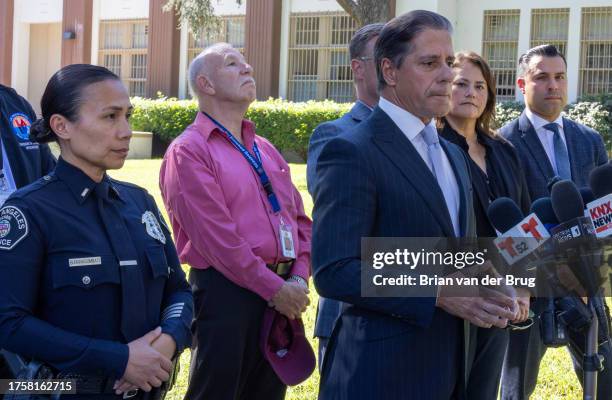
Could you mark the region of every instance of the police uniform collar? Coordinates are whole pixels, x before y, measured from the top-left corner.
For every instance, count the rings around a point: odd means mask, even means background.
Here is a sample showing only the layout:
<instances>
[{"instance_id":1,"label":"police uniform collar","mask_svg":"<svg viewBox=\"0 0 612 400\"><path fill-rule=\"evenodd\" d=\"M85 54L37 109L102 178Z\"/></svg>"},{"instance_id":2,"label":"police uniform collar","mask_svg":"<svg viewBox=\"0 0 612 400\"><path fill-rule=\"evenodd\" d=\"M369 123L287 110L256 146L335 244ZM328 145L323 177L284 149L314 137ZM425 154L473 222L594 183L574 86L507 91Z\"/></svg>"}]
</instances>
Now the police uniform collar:
<instances>
[{"instance_id":1,"label":"police uniform collar","mask_svg":"<svg viewBox=\"0 0 612 400\"><path fill-rule=\"evenodd\" d=\"M97 183L88 176L80 169L67 162L60 157L55 168L55 175L61 180L65 182L79 204L82 204L92 193ZM121 199L119 192L109 177L105 174L103 179L106 180L111 188L111 193L115 195L117 198Z\"/></svg>"}]
</instances>

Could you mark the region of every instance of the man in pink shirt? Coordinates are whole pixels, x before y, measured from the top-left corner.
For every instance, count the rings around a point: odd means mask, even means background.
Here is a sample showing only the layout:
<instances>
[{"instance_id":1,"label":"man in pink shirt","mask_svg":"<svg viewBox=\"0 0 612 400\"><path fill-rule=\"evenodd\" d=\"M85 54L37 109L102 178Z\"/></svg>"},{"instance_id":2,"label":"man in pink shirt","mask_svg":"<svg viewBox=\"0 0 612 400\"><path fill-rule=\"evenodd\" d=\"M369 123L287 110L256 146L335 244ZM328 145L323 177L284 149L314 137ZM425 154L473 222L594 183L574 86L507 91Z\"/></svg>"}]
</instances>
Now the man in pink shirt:
<instances>
[{"instance_id":1,"label":"man in pink shirt","mask_svg":"<svg viewBox=\"0 0 612 400\"><path fill-rule=\"evenodd\" d=\"M263 313L269 305L289 318L299 318L309 304L307 282L310 272L311 222L305 214L300 194L292 184L288 165L270 142L255 134L255 124L243 118L256 93L252 69L241 54L229 44L220 43L210 46L194 59L189 68L189 79L192 92L198 100L199 111L194 122L169 146L160 171L160 184L165 205L168 211L181 261L192 266L189 279L193 289L195 308L194 337L189 386L185 399L283 399L287 388L277 377L259 349L260 330Z\"/></svg>"}]
</instances>

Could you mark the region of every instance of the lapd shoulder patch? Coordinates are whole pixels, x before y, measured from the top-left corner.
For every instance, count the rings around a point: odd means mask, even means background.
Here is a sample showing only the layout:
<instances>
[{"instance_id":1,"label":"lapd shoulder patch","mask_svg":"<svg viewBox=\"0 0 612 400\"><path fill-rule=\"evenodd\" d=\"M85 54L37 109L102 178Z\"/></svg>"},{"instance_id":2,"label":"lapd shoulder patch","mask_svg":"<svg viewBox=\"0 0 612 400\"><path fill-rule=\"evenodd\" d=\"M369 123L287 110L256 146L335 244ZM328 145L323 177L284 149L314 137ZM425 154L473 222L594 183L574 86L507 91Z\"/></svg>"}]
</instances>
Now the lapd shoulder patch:
<instances>
[{"instance_id":1,"label":"lapd shoulder patch","mask_svg":"<svg viewBox=\"0 0 612 400\"><path fill-rule=\"evenodd\" d=\"M20 113L13 113L9 118L10 125L16 137L21 141L29 141L29 138L31 123L27 115Z\"/></svg>"},{"instance_id":2,"label":"lapd shoulder patch","mask_svg":"<svg viewBox=\"0 0 612 400\"><path fill-rule=\"evenodd\" d=\"M141 221L146 226L146 230L149 235L163 244L166 244L166 238L162 229L159 223L152 211L147 211L143 213Z\"/></svg>"},{"instance_id":3,"label":"lapd shoulder patch","mask_svg":"<svg viewBox=\"0 0 612 400\"><path fill-rule=\"evenodd\" d=\"M8 205L0 209L0 250L11 250L23 239L27 236L29 232L28 223L23 212L17 207Z\"/></svg>"}]
</instances>

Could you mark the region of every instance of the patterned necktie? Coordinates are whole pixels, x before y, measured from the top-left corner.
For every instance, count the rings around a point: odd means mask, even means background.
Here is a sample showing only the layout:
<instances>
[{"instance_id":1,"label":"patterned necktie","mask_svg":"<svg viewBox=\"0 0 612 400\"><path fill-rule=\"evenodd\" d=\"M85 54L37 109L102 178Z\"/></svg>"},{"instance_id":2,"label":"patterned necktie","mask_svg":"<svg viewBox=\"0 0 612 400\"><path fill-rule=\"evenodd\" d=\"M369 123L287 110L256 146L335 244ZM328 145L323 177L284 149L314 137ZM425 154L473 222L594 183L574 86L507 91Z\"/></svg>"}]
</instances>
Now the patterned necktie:
<instances>
[{"instance_id":1,"label":"patterned necktie","mask_svg":"<svg viewBox=\"0 0 612 400\"><path fill-rule=\"evenodd\" d=\"M446 172L444 169L443 150L439 142L438 134L436 130L432 125L428 124L420 133L427 145L428 153L431 165L430 169L435 177L442 192L451 218L455 234L459 235L456 218L453 217L458 209L458 204L455 203L458 201L453 194L453 187L448 173L452 173L452 171Z\"/></svg>"},{"instance_id":2,"label":"patterned necktie","mask_svg":"<svg viewBox=\"0 0 612 400\"><path fill-rule=\"evenodd\" d=\"M553 140L554 151L555 159L556 163L557 175L563 179L571 180L571 171L568 152L566 147L562 139L559 129L558 125L555 123L550 123L543 126L543 128L554 133Z\"/></svg>"},{"instance_id":3,"label":"patterned necktie","mask_svg":"<svg viewBox=\"0 0 612 400\"><path fill-rule=\"evenodd\" d=\"M108 182L104 180L96 186L94 191L97 198L98 210L110 243L119 264L121 278L122 300L121 330L126 341L129 342L142 336L146 331L146 315L145 292L141 268L138 264L137 253L128 230L117 208L109 196L110 186Z\"/></svg>"}]
</instances>

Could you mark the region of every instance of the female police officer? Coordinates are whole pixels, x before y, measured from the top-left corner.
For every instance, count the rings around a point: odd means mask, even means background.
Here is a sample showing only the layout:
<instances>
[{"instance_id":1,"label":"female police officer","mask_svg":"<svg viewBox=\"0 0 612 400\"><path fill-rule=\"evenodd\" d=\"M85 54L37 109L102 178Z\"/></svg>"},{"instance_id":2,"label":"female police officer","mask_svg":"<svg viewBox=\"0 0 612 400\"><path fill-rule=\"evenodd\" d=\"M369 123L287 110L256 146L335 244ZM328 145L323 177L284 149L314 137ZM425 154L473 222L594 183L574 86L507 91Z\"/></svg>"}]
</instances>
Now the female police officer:
<instances>
[{"instance_id":1,"label":"female police officer","mask_svg":"<svg viewBox=\"0 0 612 400\"><path fill-rule=\"evenodd\" d=\"M172 367L170 359L180 353L191 341L189 327L193 311L191 294L169 233L151 196L139 187L110 179L105 170L122 168L127 155L131 133L128 121L131 110L128 94L117 76L103 67L78 64L62 68L50 80L41 101L43 119L33 124L31 136L38 142L58 140L62 154L54 171L32 184L13 193L0 210L0 346L24 357L44 362L61 376L76 379L77 397L114 398L121 392L124 398L160 398L158 386L168 379Z\"/></svg>"}]
</instances>

